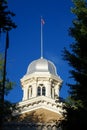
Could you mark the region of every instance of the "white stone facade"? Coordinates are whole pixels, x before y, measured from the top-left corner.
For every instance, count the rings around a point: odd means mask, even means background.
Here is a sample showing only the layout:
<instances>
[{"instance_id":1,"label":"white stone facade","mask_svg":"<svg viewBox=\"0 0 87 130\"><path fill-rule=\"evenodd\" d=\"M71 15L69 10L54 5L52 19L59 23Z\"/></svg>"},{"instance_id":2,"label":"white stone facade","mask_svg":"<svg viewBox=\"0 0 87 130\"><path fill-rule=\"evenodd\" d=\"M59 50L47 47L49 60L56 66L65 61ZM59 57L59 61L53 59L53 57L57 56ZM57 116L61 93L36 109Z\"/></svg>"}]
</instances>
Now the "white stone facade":
<instances>
[{"instance_id":1,"label":"white stone facade","mask_svg":"<svg viewBox=\"0 0 87 130\"><path fill-rule=\"evenodd\" d=\"M46 109L50 111L55 112L61 115L64 111L63 107L63 103L61 102L57 102L56 104L56 98L58 101L59 97L59 91L61 87L62 82L61 78L57 75L56 68L52 62L48 61L45 59L38 59L40 60L33 61L28 67L27 72L23 77L21 80L22 89L23 91L23 95L22 102L20 102L17 104L17 108L19 108L12 114L15 115L16 115L24 113L35 110L41 108Z\"/></svg>"},{"instance_id":2,"label":"white stone facade","mask_svg":"<svg viewBox=\"0 0 87 130\"><path fill-rule=\"evenodd\" d=\"M22 101L28 100L32 98L36 98L35 97L43 95L50 98L55 99L56 99L57 95L59 98L59 92L62 81L59 77L56 77L50 74L44 72L42 73L34 73L29 75L25 75L21 80L21 83L23 91L23 97Z\"/></svg>"}]
</instances>

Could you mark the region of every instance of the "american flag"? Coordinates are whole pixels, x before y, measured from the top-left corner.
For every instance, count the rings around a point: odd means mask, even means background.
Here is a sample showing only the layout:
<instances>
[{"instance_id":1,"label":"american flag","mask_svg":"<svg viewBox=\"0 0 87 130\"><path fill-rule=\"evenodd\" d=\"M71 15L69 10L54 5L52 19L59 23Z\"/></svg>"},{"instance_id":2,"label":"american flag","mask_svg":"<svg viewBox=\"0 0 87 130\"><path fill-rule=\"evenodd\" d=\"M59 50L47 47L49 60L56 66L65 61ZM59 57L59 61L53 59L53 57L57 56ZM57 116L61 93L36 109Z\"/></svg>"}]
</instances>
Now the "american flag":
<instances>
[{"instance_id":1,"label":"american flag","mask_svg":"<svg viewBox=\"0 0 87 130\"><path fill-rule=\"evenodd\" d=\"M45 23L45 22L41 17L41 22L43 26Z\"/></svg>"}]
</instances>

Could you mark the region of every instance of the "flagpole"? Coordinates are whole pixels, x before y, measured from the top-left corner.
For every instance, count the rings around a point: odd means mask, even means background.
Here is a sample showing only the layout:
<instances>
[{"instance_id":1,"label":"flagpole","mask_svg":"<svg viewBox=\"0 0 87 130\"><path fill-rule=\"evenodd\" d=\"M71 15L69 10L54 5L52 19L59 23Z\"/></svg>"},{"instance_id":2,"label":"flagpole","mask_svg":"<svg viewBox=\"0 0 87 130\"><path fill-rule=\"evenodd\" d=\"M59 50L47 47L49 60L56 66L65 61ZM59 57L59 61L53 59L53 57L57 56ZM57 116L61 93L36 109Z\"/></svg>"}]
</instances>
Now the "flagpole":
<instances>
[{"instance_id":1,"label":"flagpole","mask_svg":"<svg viewBox=\"0 0 87 130\"><path fill-rule=\"evenodd\" d=\"M4 130L3 126L4 128L4 110L5 112L4 104L4 100L5 88L6 74L6 69L7 55L8 43L9 45L8 41L9 43L8 34L8 30L6 33L6 38L5 51L4 61L3 72L3 76L2 89L2 99L1 104L2 102L2 111L1 124L1 130Z\"/></svg>"},{"instance_id":2,"label":"flagpole","mask_svg":"<svg viewBox=\"0 0 87 130\"><path fill-rule=\"evenodd\" d=\"M9 44L8 46L9 42L8 44L9 40L8 31L6 33L6 39L5 52L4 61L3 74L3 104L4 102L4 95L5 91L4 93L5 89L5 85L6 75L6 68L7 56L7 51Z\"/></svg>"},{"instance_id":3,"label":"flagpole","mask_svg":"<svg viewBox=\"0 0 87 130\"><path fill-rule=\"evenodd\" d=\"M42 22L41 20L41 60L43 57L43 33L42 30L43 32ZM42 21L42 18L41 19Z\"/></svg>"},{"instance_id":4,"label":"flagpole","mask_svg":"<svg viewBox=\"0 0 87 130\"><path fill-rule=\"evenodd\" d=\"M43 32L42 25L42 21L41 23L41 60L43 57L43 33L42 30ZM41 19L42 19L42 18L41 17Z\"/></svg>"},{"instance_id":5,"label":"flagpole","mask_svg":"<svg viewBox=\"0 0 87 130\"><path fill-rule=\"evenodd\" d=\"M5 86L6 74L6 67L7 55L8 44L7 46L8 43L7 42L8 34L8 30L6 33L6 39L5 52L4 61L3 74L3 105L4 103L4 96Z\"/></svg>"}]
</instances>

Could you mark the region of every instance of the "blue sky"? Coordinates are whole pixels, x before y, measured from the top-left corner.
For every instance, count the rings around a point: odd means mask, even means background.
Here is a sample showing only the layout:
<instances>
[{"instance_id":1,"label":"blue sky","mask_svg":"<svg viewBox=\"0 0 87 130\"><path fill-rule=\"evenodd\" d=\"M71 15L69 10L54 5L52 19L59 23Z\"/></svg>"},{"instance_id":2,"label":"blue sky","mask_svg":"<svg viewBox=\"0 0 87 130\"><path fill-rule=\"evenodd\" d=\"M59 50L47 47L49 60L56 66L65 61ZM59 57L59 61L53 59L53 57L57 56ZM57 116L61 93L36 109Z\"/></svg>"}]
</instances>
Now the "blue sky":
<instances>
[{"instance_id":1,"label":"blue sky","mask_svg":"<svg viewBox=\"0 0 87 130\"><path fill-rule=\"evenodd\" d=\"M42 16L45 22L45 24L43 30L43 42L44 46L43 48L44 52L44 56L43 57L53 62L56 66L58 75L63 79L63 83L62 88L60 92L60 96L64 98L66 98L68 94L67 91L68 90L66 84L69 80L70 82L68 70L69 72L69 67L66 61L62 60L62 51L64 47L65 47L69 48L69 44L72 43L73 39L68 35L69 26L70 28L72 25L72 21L74 17L72 13L71 12L71 8L73 4L71 0L21 0L8 0L8 3L9 9L13 11L16 15L13 19L17 25L18 26L17 28L10 31L10 43L8 51L7 64L7 77L12 81L16 83L16 85L6 98L12 102L17 102L21 101L22 97L22 91L21 87L20 80L24 75L26 73L28 65L34 60L40 58L40 20L41 16ZM4 51L3 43L4 41L2 38L1 43L1 50Z\"/></svg>"}]
</instances>

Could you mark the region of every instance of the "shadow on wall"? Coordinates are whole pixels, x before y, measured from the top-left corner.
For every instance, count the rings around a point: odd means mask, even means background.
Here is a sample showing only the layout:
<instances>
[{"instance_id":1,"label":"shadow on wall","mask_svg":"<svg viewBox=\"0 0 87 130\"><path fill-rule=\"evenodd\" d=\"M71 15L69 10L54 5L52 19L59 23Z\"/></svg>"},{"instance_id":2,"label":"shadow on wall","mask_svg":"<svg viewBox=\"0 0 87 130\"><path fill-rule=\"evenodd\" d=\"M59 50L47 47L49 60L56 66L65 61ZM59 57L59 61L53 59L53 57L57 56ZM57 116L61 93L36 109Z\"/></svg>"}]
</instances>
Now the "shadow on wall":
<instances>
[{"instance_id":1,"label":"shadow on wall","mask_svg":"<svg viewBox=\"0 0 87 130\"><path fill-rule=\"evenodd\" d=\"M55 123L51 124L53 123L49 124L44 124L40 123L36 124L22 123L13 123L9 124L5 124L4 126L4 130L62 130L61 125L59 124L53 124Z\"/></svg>"}]
</instances>

